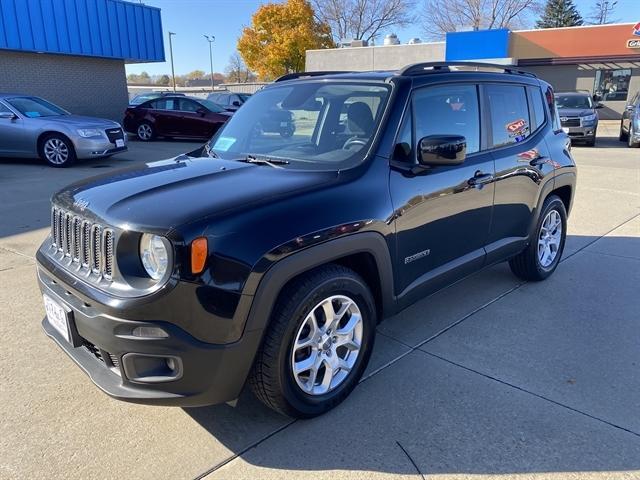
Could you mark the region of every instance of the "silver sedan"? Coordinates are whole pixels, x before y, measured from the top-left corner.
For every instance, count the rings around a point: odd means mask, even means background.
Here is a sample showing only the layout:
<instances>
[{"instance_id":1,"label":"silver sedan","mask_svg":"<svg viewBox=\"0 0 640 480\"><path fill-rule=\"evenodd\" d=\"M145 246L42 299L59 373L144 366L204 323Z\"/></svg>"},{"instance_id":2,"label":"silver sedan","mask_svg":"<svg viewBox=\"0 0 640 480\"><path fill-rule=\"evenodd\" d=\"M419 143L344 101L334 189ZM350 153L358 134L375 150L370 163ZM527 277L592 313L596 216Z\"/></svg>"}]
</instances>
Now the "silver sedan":
<instances>
[{"instance_id":1,"label":"silver sedan","mask_svg":"<svg viewBox=\"0 0 640 480\"><path fill-rule=\"evenodd\" d=\"M65 167L70 165L77 159L106 157L127 150L127 138L119 124L110 120L73 115L61 108L39 97L10 94L0 94L0 157L29 158L40 157L54 167Z\"/></svg>"}]
</instances>

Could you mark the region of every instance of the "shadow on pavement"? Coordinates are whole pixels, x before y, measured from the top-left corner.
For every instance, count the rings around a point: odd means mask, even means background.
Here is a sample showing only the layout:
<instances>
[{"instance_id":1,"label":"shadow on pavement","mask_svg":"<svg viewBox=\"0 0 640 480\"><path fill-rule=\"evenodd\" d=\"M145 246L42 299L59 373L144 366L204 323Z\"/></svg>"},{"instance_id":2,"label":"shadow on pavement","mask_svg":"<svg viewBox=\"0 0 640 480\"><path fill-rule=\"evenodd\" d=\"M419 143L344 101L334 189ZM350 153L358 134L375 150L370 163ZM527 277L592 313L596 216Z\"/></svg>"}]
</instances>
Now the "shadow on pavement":
<instances>
[{"instance_id":1,"label":"shadow on pavement","mask_svg":"<svg viewBox=\"0 0 640 480\"><path fill-rule=\"evenodd\" d=\"M370 471L394 474L518 474L553 473L557 475L604 472L623 474L640 469L640 430L635 419L640 418L640 406L631 399L640 397L640 348L633 349L633 338L640 339L640 325L634 319L640 309L640 298L633 296L634 285L640 284L640 240L631 221L625 226L632 236L587 237L570 235L567 241L581 245L580 253L567 255L552 278L540 283L519 283L503 265L493 266L417 303L410 314L427 325L411 351L360 384L342 405L317 419L292 421L283 417L280 426L261 438L251 435L253 423L275 415L246 391L235 408L220 406L184 409L194 420L232 451L229 458L222 459L205 473L224 478L259 478L263 468L281 471L271 478L298 478L301 472L349 471L356 479ZM502 284L507 291L486 299L477 309L467 304L468 314L448 319L446 325L437 324L446 311L467 302L469 295L489 282ZM417 322L400 314L385 321L396 325L388 331L400 331L399 321ZM438 329L428 331L433 322Z\"/></svg>"}]
</instances>

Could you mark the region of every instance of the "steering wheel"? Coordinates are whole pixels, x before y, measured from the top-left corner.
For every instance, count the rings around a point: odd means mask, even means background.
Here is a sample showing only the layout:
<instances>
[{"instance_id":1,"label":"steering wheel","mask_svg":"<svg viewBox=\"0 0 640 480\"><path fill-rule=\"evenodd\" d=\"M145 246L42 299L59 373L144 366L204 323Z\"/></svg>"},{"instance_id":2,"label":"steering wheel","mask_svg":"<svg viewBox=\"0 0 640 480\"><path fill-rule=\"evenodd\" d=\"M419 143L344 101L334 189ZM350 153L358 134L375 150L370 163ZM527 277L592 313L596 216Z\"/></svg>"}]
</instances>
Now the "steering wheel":
<instances>
[{"instance_id":1,"label":"steering wheel","mask_svg":"<svg viewBox=\"0 0 640 480\"><path fill-rule=\"evenodd\" d=\"M359 146L363 147L367 144L367 140L362 138L354 137L347 139L342 148L344 150L350 150L352 146L357 145L361 145Z\"/></svg>"}]
</instances>

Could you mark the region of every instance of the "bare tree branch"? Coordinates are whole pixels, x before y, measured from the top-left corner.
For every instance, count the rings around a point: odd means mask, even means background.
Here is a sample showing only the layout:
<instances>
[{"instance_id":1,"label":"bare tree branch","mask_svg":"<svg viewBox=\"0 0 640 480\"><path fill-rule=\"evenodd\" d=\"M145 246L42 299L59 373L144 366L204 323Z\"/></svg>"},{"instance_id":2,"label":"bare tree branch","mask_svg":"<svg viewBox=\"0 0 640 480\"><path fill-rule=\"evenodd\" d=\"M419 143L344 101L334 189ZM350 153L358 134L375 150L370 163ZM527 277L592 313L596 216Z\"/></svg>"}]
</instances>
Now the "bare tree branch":
<instances>
[{"instance_id":1,"label":"bare tree branch","mask_svg":"<svg viewBox=\"0 0 640 480\"><path fill-rule=\"evenodd\" d=\"M445 33L459 30L463 28L484 29L518 28L527 25L530 15L539 11L540 7L540 0L424 0L421 17L423 30L428 37L440 40Z\"/></svg>"},{"instance_id":2,"label":"bare tree branch","mask_svg":"<svg viewBox=\"0 0 640 480\"><path fill-rule=\"evenodd\" d=\"M414 5L414 0L312 0L317 18L330 26L334 39L338 42L344 39L359 39L369 41L394 27L403 27L411 23L410 11Z\"/></svg>"}]
</instances>

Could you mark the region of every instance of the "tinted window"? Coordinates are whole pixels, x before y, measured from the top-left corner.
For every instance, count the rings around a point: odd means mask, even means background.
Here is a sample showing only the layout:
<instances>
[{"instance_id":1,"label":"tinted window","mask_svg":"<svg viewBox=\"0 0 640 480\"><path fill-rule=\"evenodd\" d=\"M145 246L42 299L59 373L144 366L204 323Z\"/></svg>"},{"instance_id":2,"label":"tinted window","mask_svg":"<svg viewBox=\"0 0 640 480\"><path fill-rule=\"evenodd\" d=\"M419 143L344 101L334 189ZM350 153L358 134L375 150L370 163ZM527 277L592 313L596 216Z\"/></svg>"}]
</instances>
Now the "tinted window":
<instances>
[{"instance_id":1,"label":"tinted window","mask_svg":"<svg viewBox=\"0 0 640 480\"><path fill-rule=\"evenodd\" d=\"M10 105L18 110L22 114L29 118L46 117L65 115L67 113L60 108L38 97L17 97L6 100Z\"/></svg>"},{"instance_id":2,"label":"tinted window","mask_svg":"<svg viewBox=\"0 0 640 480\"><path fill-rule=\"evenodd\" d=\"M179 102L179 106L178 110L189 112L195 112L202 107L195 102L187 99L180 99Z\"/></svg>"},{"instance_id":3,"label":"tinted window","mask_svg":"<svg viewBox=\"0 0 640 480\"><path fill-rule=\"evenodd\" d=\"M554 132L557 132L561 130L561 125L559 116L558 111L556 106L554 93L551 87L548 87L545 93L545 97L547 105L549 109L550 115Z\"/></svg>"},{"instance_id":4,"label":"tinted window","mask_svg":"<svg viewBox=\"0 0 640 480\"><path fill-rule=\"evenodd\" d=\"M146 108L150 108L158 110L176 110L176 100L169 98L162 98L157 100L149 102L143 106Z\"/></svg>"},{"instance_id":5,"label":"tinted window","mask_svg":"<svg viewBox=\"0 0 640 480\"><path fill-rule=\"evenodd\" d=\"M413 101L413 109L415 121L416 142L424 137L432 135L464 135L467 142L467 153L473 153L478 151L480 147L480 124L477 88L473 85L445 85L447 86L430 87L417 90L414 94Z\"/></svg>"},{"instance_id":6,"label":"tinted window","mask_svg":"<svg viewBox=\"0 0 640 480\"><path fill-rule=\"evenodd\" d=\"M409 163L415 163L415 158L412 154L412 147L413 143L412 138L412 113L410 107L405 115L396 143L394 154L394 160Z\"/></svg>"},{"instance_id":7,"label":"tinted window","mask_svg":"<svg viewBox=\"0 0 640 480\"><path fill-rule=\"evenodd\" d=\"M495 147L512 144L523 141L531 134L530 123L527 101L524 87L520 86L506 85L488 85L486 89L491 116L492 142Z\"/></svg>"},{"instance_id":8,"label":"tinted window","mask_svg":"<svg viewBox=\"0 0 640 480\"><path fill-rule=\"evenodd\" d=\"M532 130L534 131L545 123L545 119L544 104L541 90L537 87L526 87L529 95L529 101L531 117Z\"/></svg>"}]
</instances>

